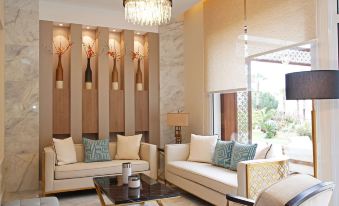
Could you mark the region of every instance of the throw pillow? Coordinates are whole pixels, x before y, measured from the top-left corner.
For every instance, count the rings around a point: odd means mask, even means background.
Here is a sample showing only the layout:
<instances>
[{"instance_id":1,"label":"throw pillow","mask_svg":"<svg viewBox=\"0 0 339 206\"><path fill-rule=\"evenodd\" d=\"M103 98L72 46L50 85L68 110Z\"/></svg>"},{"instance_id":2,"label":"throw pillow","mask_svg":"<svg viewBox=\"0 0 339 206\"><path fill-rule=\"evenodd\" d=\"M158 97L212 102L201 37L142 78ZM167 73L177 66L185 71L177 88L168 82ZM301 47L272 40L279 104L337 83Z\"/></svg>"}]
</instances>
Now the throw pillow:
<instances>
[{"instance_id":1,"label":"throw pillow","mask_svg":"<svg viewBox=\"0 0 339 206\"><path fill-rule=\"evenodd\" d=\"M250 160L253 160L256 152L257 144L251 144L253 145L247 144L241 144L237 142L235 142L232 153L232 155L230 169L235 171L237 170L237 166L239 162Z\"/></svg>"},{"instance_id":2,"label":"throw pillow","mask_svg":"<svg viewBox=\"0 0 339 206\"><path fill-rule=\"evenodd\" d=\"M117 138L117 152L115 158L115 159L120 160L140 160L139 152L142 136L140 133L140 135L128 136L124 136L118 135Z\"/></svg>"},{"instance_id":3,"label":"throw pillow","mask_svg":"<svg viewBox=\"0 0 339 206\"><path fill-rule=\"evenodd\" d=\"M260 159L266 159L268 154L268 152L269 154L272 148L272 144L267 144L259 143L257 147L255 156L254 158L255 160Z\"/></svg>"},{"instance_id":4,"label":"throw pillow","mask_svg":"<svg viewBox=\"0 0 339 206\"><path fill-rule=\"evenodd\" d=\"M57 165L64 165L73 163L77 163L76 154L74 143L72 137L68 137L70 138L62 139L54 139L53 137L54 148L56 153L57 161Z\"/></svg>"},{"instance_id":5,"label":"throw pillow","mask_svg":"<svg viewBox=\"0 0 339 206\"><path fill-rule=\"evenodd\" d=\"M87 163L94 162L110 161L112 159L111 158L109 150L109 139L97 140L93 140L85 138L83 138L83 143L85 155L84 161Z\"/></svg>"},{"instance_id":6,"label":"throw pillow","mask_svg":"<svg viewBox=\"0 0 339 206\"><path fill-rule=\"evenodd\" d=\"M190 152L188 160L189 161L210 163L212 163L215 147L217 142L218 136L202 136L191 134Z\"/></svg>"},{"instance_id":7,"label":"throw pillow","mask_svg":"<svg viewBox=\"0 0 339 206\"><path fill-rule=\"evenodd\" d=\"M230 167L231 161L232 152L234 144L234 142L232 141L218 141L216 145L213 160L213 164L217 166L223 167L227 169Z\"/></svg>"}]
</instances>

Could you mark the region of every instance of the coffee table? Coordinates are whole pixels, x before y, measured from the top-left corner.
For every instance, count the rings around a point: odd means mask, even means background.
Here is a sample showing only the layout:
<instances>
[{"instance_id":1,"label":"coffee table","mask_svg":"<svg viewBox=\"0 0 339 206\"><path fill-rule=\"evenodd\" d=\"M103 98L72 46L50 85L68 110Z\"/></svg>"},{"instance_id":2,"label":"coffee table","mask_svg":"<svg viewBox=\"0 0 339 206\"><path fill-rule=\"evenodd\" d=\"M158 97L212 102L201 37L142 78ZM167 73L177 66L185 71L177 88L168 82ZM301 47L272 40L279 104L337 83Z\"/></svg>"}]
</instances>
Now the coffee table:
<instances>
[{"instance_id":1,"label":"coffee table","mask_svg":"<svg viewBox=\"0 0 339 206\"><path fill-rule=\"evenodd\" d=\"M177 190L157 181L152 179L144 174L140 174L141 183L141 187L138 189L132 189L128 188L128 185L123 185L122 180L122 176L115 176L97 177L93 178L94 184L99 198L102 206L107 206L104 200L103 195L107 196L110 201L115 205L125 205L134 204L138 203L143 204L148 201L156 201L160 206L163 205L161 200L165 199L172 198L180 197L180 192Z\"/></svg>"}]
</instances>

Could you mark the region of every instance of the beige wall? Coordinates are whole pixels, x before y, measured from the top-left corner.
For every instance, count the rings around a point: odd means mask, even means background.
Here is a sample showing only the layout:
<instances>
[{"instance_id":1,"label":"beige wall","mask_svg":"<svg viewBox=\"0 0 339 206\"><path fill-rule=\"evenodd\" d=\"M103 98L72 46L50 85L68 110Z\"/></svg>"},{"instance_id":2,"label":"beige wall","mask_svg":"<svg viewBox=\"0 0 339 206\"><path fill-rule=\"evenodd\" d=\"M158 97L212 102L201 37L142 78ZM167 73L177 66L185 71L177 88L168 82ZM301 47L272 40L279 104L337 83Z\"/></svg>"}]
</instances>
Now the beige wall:
<instances>
[{"instance_id":1,"label":"beige wall","mask_svg":"<svg viewBox=\"0 0 339 206\"><path fill-rule=\"evenodd\" d=\"M3 176L3 172L4 152L4 83L3 85L4 79L4 33L3 29L4 9L4 1L0 0L0 203L1 205L2 196L4 191L3 186L3 180L2 182Z\"/></svg>"},{"instance_id":2,"label":"beige wall","mask_svg":"<svg viewBox=\"0 0 339 206\"><path fill-rule=\"evenodd\" d=\"M185 13L184 32L184 61L185 71L184 75L185 81L184 85L185 93L185 110L190 113L190 126L187 133L204 134L211 134L210 101L210 97L206 90L206 71L204 68L204 23L203 2L200 2Z\"/></svg>"}]
</instances>

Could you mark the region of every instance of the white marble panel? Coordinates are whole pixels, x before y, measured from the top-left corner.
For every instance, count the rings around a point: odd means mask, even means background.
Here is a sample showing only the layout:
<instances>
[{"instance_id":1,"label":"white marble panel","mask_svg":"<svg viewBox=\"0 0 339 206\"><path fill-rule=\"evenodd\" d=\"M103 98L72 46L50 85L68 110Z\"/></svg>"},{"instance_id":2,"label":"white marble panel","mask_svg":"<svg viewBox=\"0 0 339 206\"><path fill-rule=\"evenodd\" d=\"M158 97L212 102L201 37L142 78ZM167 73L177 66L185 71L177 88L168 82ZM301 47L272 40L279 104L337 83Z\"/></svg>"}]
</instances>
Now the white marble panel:
<instances>
[{"instance_id":1,"label":"white marble panel","mask_svg":"<svg viewBox=\"0 0 339 206\"><path fill-rule=\"evenodd\" d=\"M14 192L38 189L39 185L39 113L39 22L39 0L5 0L5 103L5 171L4 178L6 192Z\"/></svg>"},{"instance_id":2,"label":"white marble panel","mask_svg":"<svg viewBox=\"0 0 339 206\"><path fill-rule=\"evenodd\" d=\"M174 132L174 128L168 126L166 121L167 117L167 113L171 112L175 112L179 110L184 111L184 23L180 21L159 28L160 42L160 122L160 134L161 146L167 143L175 143Z\"/></svg>"},{"instance_id":3,"label":"white marble panel","mask_svg":"<svg viewBox=\"0 0 339 206\"><path fill-rule=\"evenodd\" d=\"M39 67L36 65L39 65L38 59L39 51L36 46L14 45L6 45L6 51L5 68L11 68L10 70L8 69L5 70L5 75L6 81L30 81L34 79L38 78L39 73Z\"/></svg>"}]
</instances>

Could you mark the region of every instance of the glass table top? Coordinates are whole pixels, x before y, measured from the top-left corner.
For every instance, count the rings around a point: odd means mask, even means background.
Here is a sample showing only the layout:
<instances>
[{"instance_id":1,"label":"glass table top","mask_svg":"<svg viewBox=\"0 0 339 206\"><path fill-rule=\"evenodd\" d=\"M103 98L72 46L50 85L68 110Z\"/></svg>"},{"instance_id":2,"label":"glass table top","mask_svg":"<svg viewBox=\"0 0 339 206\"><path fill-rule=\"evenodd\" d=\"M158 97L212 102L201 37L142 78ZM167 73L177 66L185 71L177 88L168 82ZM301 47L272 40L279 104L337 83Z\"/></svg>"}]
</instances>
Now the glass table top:
<instances>
[{"instance_id":1,"label":"glass table top","mask_svg":"<svg viewBox=\"0 0 339 206\"><path fill-rule=\"evenodd\" d=\"M140 174L141 186L140 188L134 189L129 188L128 185L123 185L122 180L122 176L117 176L97 177L93 179L93 180L96 185L101 191L104 194L115 204L122 204L142 202L162 199L176 197L180 195L179 191L172 188L165 184L159 182L143 174Z\"/></svg>"}]
</instances>

